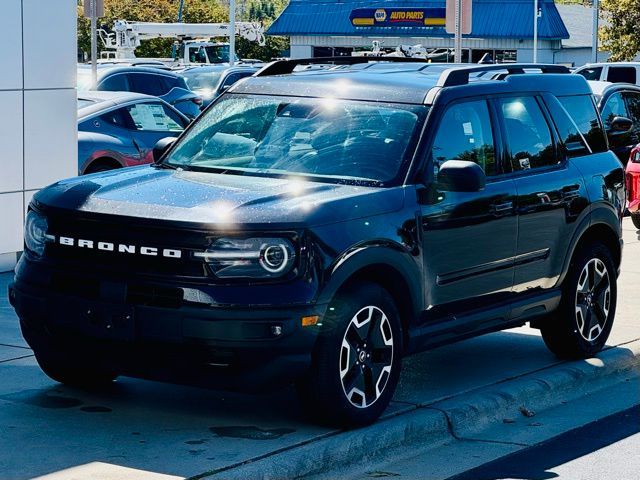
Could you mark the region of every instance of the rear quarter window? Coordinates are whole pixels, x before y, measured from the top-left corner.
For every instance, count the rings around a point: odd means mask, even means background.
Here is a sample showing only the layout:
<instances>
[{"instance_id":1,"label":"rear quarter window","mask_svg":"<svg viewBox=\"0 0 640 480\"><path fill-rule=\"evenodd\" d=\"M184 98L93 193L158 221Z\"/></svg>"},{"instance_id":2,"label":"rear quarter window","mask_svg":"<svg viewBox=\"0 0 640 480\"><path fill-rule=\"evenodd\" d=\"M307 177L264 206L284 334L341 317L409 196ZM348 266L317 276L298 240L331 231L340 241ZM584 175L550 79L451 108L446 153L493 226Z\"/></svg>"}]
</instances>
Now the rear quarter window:
<instances>
[{"instance_id":1,"label":"rear quarter window","mask_svg":"<svg viewBox=\"0 0 640 480\"><path fill-rule=\"evenodd\" d=\"M637 80L636 68L632 66L616 67L610 66L608 70L607 77L607 81L614 83L628 83L635 84Z\"/></svg>"},{"instance_id":2,"label":"rear quarter window","mask_svg":"<svg viewBox=\"0 0 640 480\"><path fill-rule=\"evenodd\" d=\"M167 93L174 88L181 88L187 90L189 90L185 79L181 77L162 76L162 80L164 85L165 93Z\"/></svg>"},{"instance_id":3,"label":"rear quarter window","mask_svg":"<svg viewBox=\"0 0 640 480\"><path fill-rule=\"evenodd\" d=\"M587 141L591 149L594 153L607 151L607 143L605 135L600 122L595 104L591 95L577 95L571 96L558 97L558 99L564 107L575 123L579 130Z\"/></svg>"}]
</instances>

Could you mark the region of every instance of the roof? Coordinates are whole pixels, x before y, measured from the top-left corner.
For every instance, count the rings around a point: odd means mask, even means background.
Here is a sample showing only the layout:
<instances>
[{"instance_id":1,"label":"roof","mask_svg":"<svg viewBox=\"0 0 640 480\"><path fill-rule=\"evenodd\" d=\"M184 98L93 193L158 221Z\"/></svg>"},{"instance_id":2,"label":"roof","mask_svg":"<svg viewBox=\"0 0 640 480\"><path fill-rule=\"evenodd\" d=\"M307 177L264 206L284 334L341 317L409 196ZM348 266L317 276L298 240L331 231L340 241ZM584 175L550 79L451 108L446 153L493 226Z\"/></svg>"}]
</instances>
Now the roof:
<instances>
[{"instance_id":1,"label":"roof","mask_svg":"<svg viewBox=\"0 0 640 480\"><path fill-rule=\"evenodd\" d=\"M171 76L180 76L174 72L169 70L146 66L123 66L115 64L114 65L108 64L110 65L102 65L99 71L99 75L103 76L114 73L123 73L134 72L151 73L160 75Z\"/></svg>"},{"instance_id":2,"label":"roof","mask_svg":"<svg viewBox=\"0 0 640 480\"><path fill-rule=\"evenodd\" d=\"M603 81L587 81L594 95L599 97L603 96L605 92L621 90L626 91L632 90L640 92L640 87L636 85L632 84L624 83L614 83Z\"/></svg>"},{"instance_id":3,"label":"roof","mask_svg":"<svg viewBox=\"0 0 640 480\"><path fill-rule=\"evenodd\" d=\"M204 64L200 66L189 66L181 70L174 70L174 73L177 73L181 75L188 73L211 72L242 71L252 70L256 71L263 67L263 65L245 64L238 64L233 66L229 66L228 64Z\"/></svg>"},{"instance_id":4,"label":"roof","mask_svg":"<svg viewBox=\"0 0 640 480\"><path fill-rule=\"evenodd\" d=\"M78 109L78 119L81 120L88 116L96 113L116 106L135 101L158 101L162 102L162 100L155 97L143 94L131 92L92 91L78 92L78 100L87 100L95 102L82 108Z\"/></svg>"},{"instance_id":5,"label":"roof","mask_svg":"<svg viewBox=\"0 0 640 480\"><path fill-rule=\"evenodd\" d=\"M333 69L299 71L291 74L251 77L231 87L229 93L331 98L364 101L415 104L424 104L430 90L438 85L441 74L455 66L451 64L438 64L393 62L395 63L373 63ZM590 89L582 76L565 74L528 74L508 76L505 80L493 80L475 76L468 85L447 87L442 91L464 88L473 95L519 91L530 91L534 88L538 91L549 91L559 95L568 94L590 93Z\"/></svg>"},{"instance_id":6,"label":"roof","mask_svg":"<svg viewBox=\"0 0 640 480\"><path fill-rule=\"evenodd\" d=\"M445 8L445 1L395 0L292 0L287 7L266 32L270 35L336 35L353 36L370 35L451 37L442 26L428 27L355 27L351 24L350 17L352 10L362 8ZM529 38L533 36L532 0L474 0L471 37L492 38ZM569 34L553 0L540 0L542 15L539 22L539 39L568 39ZM500 22L495 19L505 19Z\"/></svg>"},{"instance_id":7,"label":"roof","mask_svg":"<svg viewBox=\"0 0 640 480\"><path fill-rule=\"evenodd\" d=\"M578 4L562 4L557 6L558 11L569 33L570 37L562 42L563 47L570 48L583 48L592 46L593 19L593 11L592 7ZM606 19L600 19L601 26L607 23Z\"/></svg>"}]
</instances>

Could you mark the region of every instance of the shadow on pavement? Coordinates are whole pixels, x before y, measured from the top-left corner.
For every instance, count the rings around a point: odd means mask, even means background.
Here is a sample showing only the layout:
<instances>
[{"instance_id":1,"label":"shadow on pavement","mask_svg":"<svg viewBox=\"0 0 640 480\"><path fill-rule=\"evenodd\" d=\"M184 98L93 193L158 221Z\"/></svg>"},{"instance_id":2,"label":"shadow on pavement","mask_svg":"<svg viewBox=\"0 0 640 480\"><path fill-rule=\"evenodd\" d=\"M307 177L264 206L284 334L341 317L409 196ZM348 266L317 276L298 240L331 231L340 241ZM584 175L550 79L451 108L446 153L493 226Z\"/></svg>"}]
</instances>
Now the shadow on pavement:
<instances>
[{"instance_id":1,"label":"shadow on pavement","mask_svg":"<svg viewBox=\"0 0 640 480\"><path fill-rule=\"evenodd\" d=\"M451 478L448 480L496 480L500 479L541 480L560 478L559 474L553 471L556 467L561 466L578 458L586 456L640 432L640 405L580 428L573 430L540 445L508 456ZM574 478L596 478L576 471Z\"/></svg>"}]
</instances>

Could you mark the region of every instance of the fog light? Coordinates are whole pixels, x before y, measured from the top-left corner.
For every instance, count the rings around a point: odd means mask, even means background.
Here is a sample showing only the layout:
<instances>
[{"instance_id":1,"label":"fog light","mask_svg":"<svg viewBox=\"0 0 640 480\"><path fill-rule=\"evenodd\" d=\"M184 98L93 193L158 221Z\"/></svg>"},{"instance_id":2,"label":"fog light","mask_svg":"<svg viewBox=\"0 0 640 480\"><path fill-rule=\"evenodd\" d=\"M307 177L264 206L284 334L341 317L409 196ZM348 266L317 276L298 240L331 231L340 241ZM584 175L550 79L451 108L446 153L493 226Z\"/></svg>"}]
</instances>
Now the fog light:
<instances>
[{"instance_id":1,"label":"fog light","mask_svg":"<svg viewBox=\"0 0 640 480\"><path fill-rule=\"evenodd\" d=\"M301 322L301 323L303 327L312 326L318 325L320 318L320 316L316 315L314 316L308 316L302 317Z\"/></svg>"}]
</instances>

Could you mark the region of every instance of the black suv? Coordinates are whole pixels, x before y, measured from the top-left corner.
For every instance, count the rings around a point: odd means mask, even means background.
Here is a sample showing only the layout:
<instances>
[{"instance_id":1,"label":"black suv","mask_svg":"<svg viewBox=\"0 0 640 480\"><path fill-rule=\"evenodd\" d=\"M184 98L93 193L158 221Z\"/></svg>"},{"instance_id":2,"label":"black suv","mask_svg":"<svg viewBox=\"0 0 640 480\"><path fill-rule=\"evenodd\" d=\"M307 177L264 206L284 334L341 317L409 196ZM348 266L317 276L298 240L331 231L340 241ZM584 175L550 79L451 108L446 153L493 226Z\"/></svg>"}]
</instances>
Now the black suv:
<instances>
[{"instance_id":1,"label":"black suv","mask_svg":"<svg viewBox=\"0 0 640 480\"><path fill-rule=\"evenodd\" d=\"M230 89L172 144L157 145L156 164L61 181L39 192L30 205L25 228L25 246L9 294L27 340L43 370L54 380L81 386L98 386L123 375L240 390L253 390L296 382L305 411L316 420L347 426L363 425L376 419L389 403L399 378L402 357L421 350L530 322L553 352L564 358L588 357L601 350L612 328L616 306L616 284L621 258L621 221L625 200L623 167L611 151L587 81L559 66L529 65L455 67L389 59L342 58L321 62L347 63L332 69L298 72L294 68L307 61L277 61ZM486 71L504 71L501 80L486 80Z\"/></svg>"}]
</instances>

